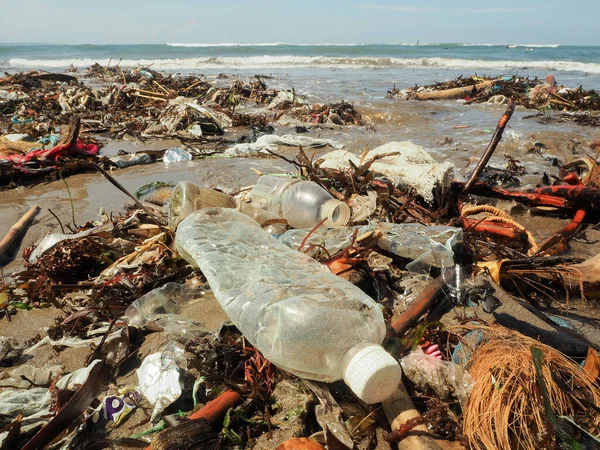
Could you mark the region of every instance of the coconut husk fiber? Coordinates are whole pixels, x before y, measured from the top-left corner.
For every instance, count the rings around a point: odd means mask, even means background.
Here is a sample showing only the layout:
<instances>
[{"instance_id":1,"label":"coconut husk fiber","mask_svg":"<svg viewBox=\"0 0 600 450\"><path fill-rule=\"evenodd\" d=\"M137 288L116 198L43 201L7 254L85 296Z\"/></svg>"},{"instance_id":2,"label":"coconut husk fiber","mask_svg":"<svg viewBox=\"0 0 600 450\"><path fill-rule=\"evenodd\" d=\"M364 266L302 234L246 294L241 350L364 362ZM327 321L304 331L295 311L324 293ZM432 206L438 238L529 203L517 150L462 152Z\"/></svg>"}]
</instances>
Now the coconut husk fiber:
<instances>
[{"instance_id":1,"label":"coconut husk fiber","mask_svg":"<svg viewBox=\"0 0 600 450\"><path fill-rule=\"evenodd\" d=\"M555 416L568 416L593 435L600 433L600 388L586 371L565 355L550 347L517 332L500 326L478 326L461 327L460 334L473 330L483 334L483 342L472 351L467 362L467 368L475 383L464 412L463 432L468 439L472 448L533 450L541 448L554 448L557 441L557 431L549 418L551 414ZM542 376L552 412L545 410L543 394L540 389L531 347L539 348L543 355Z\"/></svg>"}]
</instances>

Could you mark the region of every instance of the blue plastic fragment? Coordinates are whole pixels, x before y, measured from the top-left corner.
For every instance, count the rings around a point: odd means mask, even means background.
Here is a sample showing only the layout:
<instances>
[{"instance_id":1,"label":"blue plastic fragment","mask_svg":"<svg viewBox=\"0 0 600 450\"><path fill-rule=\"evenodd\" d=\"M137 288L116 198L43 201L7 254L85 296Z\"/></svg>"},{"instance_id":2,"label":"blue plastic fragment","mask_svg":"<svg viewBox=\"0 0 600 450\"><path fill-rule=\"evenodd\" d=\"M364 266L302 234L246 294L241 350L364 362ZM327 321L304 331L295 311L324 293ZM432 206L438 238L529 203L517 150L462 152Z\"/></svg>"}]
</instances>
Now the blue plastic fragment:
<instances>
[{"instance_id":1,"label":"blue plastic fragment","mask_svg":"<svg viewBox=\"0 0 600 450\"><path fill-rule=\"evenodd\" d=\"M453 362L466 368L467 364L472 352L480 345L484 342L485 338L485 333L481 330L475 330L466 334L456 347L452 355Z\"/></svg>"}]
</instances>

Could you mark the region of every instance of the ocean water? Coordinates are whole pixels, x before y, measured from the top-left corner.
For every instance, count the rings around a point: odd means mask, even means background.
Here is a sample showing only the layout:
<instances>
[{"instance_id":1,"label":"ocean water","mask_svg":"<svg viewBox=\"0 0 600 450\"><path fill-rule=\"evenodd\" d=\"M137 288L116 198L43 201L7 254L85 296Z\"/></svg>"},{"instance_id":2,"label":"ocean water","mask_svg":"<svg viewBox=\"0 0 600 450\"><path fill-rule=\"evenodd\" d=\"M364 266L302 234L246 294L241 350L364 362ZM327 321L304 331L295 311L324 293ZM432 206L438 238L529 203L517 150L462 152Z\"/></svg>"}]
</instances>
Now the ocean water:
<instances>
[{"instance_id":1,"label":"ocean water","mask_svg":"<svg viewBox=\"0 0 600 450\"><path fill-rule=\"evenodd\" d=\"M600 90L600 46L522 45L429 44L331 45L273 43L257 44L234 44L170 43L161 45L86 45L0 44L0 71L13 72L32 69L59 71L72 66L80 71L95 63L125 67L148 66L155 70L182 73L203 74L214 80L221 73L247 78L256 74L273 76L265 80L270 88L294 89L311 103L349 101L374 120L374 128L367 130L349 127L338 130L323 130L323 136L340 140L352 151L360 152L365 146L374 147L393 140L410 140L429 149L438 158L451 160L458 166L467 166L474 155L485 147L504 107L483 104L465 105L459 101L425 102L391 100L386 98L386 92L393 87L403 88L452 79L461 75L517 75L543 78L552 73L560 85ZM562 122L543 123L527 118L535 113L518 107L500 147L492 162L499 166L505 165L504 153L517 157L528 166L532 184L536 182L554 156L564 159L588 151L590 142L600 139L600 130ZM543 157L531 152L532 144L541 140L549 149ZM281 129L277 133L285 133L291 130Z\"/></svg>"},{"instance_id":2,"label":"ocean water","mask_svg":"<svg viewBox=\"0 0 600 450\"><path fill-rule=\"evenodd\" d=\"M0 44L0 70L11 71L30 69L60 70L72 66L83 68L97 62L104 65L111 63L127 67L142 65L158 70L208 73L253 73L305 75L309 73L319 75L343 71L344 82L355 80L385 80L403 87L418 83L451 78L461 74L511 74L518 73L534 76L544 76L552 72L562 84L581 84L594 88L600 88L600 47L582 46L536 45L415 44L347 45L270 43L260 44L217 44L170 43L161 45L84 45Z\"/></svg>"}]
</instances>

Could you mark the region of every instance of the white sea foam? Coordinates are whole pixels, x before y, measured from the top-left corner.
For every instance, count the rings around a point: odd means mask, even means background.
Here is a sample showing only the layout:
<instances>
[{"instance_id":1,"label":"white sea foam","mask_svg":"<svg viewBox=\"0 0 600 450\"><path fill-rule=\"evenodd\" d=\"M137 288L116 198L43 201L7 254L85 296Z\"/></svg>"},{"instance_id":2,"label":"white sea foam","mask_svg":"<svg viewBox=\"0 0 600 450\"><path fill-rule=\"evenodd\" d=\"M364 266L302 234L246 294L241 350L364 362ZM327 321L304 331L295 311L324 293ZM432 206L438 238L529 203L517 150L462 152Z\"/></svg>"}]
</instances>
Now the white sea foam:
<instances>
[{"instance_id":1,"label":"white sea foam","mask_svg":"<svg viewBox=\"0 0 600 450\"><path fill-rule=\"evenodd\" d=\"M486 47L508 47L515 48L519 47L534 48L556 48L560 47L560 44L507 44L509 45L501 44L496 44L484 43L480 44L470 43L465 43L463 44L454 44L456 45L467 47L479 47L477 46Z\"/></svg>"},{"instance_id":2,"label":"white sea foam","mask_svg":"<svg viewBox=\"0 0 600 450\"><path fill-rule=\"evenodd\" d=\"M556 48L560 47L560 44L515 44L516 47L538 48Z\"/></svg>"},{"instance_id":3,"label":"white sea foam","mask_svg":"<svg viewBox=\"0 0 600 450\"><path fill-rule=\"evenodd\" d=\"M123 67L148 66L156 70L191 70L214 69L279 69L302 68L342 68L347 69L358 68L396 68L407 67L478 70L510 70L579 71L591 74L600 74L600 64L568 61L560 61L474 60L436 57L410 58L375 57L341 57L273 55L238 57L216 57L122 60L119 64ZM9 68L63 68L72 65L79 67L87 67L97 62L102 65L109 65L109 59L102 60L90 59L58 59L54 60L13 58L8 61Z\"/></svg>"},{"instance_id":4,"label":"white sea foam","mask_svg":"<svg viewBox=\"0 0 600 450\"><path fill-rule=\"evenodd\" d=\"M363 44L345 43L347 44L321 43L317 44L299 43L272 42L274 43L219 43L215 44L209 43L166 43L167 46L175 47L198 48L223 47L270 47L285 46L308 47L357 47L373 45L410 45L408 44Z\"/></svg>"}]
</instances>

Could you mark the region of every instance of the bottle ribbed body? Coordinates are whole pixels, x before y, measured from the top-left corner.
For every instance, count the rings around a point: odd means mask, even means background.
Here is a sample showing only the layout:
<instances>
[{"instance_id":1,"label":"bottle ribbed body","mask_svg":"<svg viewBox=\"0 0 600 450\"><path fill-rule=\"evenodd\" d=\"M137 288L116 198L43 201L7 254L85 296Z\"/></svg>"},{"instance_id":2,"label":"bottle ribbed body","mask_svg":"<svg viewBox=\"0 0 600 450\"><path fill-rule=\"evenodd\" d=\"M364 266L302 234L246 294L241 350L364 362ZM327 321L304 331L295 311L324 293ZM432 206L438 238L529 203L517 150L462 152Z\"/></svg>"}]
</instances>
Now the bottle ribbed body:
<instances>
[{"instance_id":1,"label":"bottle ribbed body","mask_svg":"<svg viewBox=\"0 0 600 450\"><path fill-rule=\"evenodd\" d=\"M365 345L382 343L385 333L385 324L379 306L358 288L345 280L330 273L327 268L303 253L291 249L263 231L257 223L250 218L232 209L210 208L193 213L180 223L176 237L177 249L186 260L202 270L222 307L232 321L252 344L256 346L268 360L295 375L321 381L333 381L343 378L349 352L353 352Z\"/></svg>"}]
</instances>

